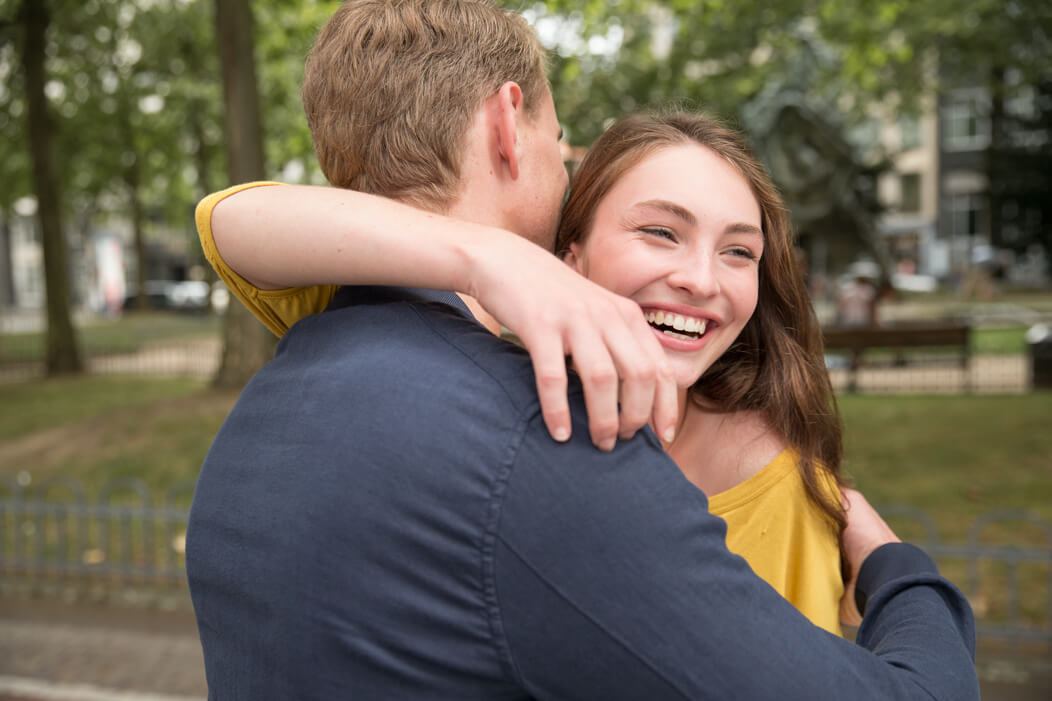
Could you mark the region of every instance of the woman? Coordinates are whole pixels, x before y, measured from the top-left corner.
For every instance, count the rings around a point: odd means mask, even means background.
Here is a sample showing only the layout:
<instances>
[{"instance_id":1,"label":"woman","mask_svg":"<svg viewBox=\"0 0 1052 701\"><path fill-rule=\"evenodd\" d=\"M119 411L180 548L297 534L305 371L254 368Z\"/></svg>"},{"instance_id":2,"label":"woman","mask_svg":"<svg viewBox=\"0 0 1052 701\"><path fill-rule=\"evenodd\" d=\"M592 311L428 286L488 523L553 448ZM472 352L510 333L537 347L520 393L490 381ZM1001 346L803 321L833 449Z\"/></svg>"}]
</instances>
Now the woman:
<instances>
[{"instance_id":1,"label":"woman","mask_svg":"<svg viewBox=\"0 0 1052 701\"><path fill-rule=\"evenodd\" d=\"M583 161L572 185L557 238L557 250L578 273L638 303L676 374L681 422L674 439L664 445L687 477L710 496L710 510L728 522L728 547L747 558L755 571L820 627L839 633L838 605L843 593L838 536L845 522L839 498L840 429L834 399L822 359L820 333L793 257L787 219L773 185L736 133L702 114L633 115L620 120L601 137ZM335 290L334 284L264 291L242 279L223 262L212 240L213 227L228 238L250 239L258 232L232 218L211 215L230 190L205 199L198 211L198 228L210 260L238 296L279 335L300 317L324 309ZM393 232L391 246L373 251L374 265L386 268L385 275L341 279L343 283L388 281L401 273L410 284L420 285L419 273L404 272L408 253ZM306 268L273 260L267 286L301 285L312 281L309 250ZM399 210L356 209L356 222L389 225ZM293 208L305 215L321 203L306 193ZM264 214L275 214L289 202L263 203ZM521 259L504 259L497 270L525 264ZM427 223L433 244L437 220L432 214ZM267 246L256 240L258 255L266 256ZM265 235L283 236L282 226Z\"/></svg>"}]
</instances>

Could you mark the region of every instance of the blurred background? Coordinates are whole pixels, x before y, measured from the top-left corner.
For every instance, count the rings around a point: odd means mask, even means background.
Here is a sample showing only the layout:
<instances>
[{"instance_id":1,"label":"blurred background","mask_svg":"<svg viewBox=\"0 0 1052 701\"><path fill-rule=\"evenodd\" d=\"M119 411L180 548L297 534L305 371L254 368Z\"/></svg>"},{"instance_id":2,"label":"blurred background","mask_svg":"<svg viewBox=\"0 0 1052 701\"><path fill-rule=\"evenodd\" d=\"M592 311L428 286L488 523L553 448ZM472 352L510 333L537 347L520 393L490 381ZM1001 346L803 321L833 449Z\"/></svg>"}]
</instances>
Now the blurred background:
<instances>
[{"instance_id":1,"label":"blurred background","mask_svg":"<svg viewBox=\"0 0 1052 701\"><path fill-rule=\"evenodd\" d=\"M633 109L672 102L720 115L744 131L790 204L800 263L826 334L827 359L845 422L846 470L903 536L925 545L973 602L980 628L977 664L987 699L1047 699L1052 689L1052 4L1042 0L928 0L671 0L504 2L527 17L551 53L551 79L570 171L609 121ZM323 184L299 101L303 62L314 34L340 3L309 0L0 0L0 699L203 699L206 691L182 562L186 515L199 465L241 386L273 353L274 339L229 296L205 262L193 227L193 206L206 193L252 178Z\"/></svg>"}]
</instances>

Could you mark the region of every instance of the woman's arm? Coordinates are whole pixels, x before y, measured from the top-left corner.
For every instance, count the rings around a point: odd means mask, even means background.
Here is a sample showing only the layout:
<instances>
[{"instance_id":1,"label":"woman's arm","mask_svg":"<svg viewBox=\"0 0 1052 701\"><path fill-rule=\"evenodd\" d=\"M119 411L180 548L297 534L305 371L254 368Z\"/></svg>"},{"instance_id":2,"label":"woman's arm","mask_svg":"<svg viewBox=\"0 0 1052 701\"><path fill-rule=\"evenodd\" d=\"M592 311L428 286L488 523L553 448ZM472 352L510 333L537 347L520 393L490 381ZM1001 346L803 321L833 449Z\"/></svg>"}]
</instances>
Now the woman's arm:
<instances>
[{"instance_id":1,"label":"woman's arm","mask_svg":"<svg viewBox=\"0 0 1052 701\"><path fill-rule=\"evenodd\" d=\"M210 224L217 250L225 263L250 283L263 290L320 285L393 285L452 290L469 296L520 338L532 357L545 423L554 438L565 441L570 432L565 356L571 355L584 385L591 437L598 447L611 449L617 436L628 437L650 419L664 440L670 440L677 422L677 391L666 359L637 305L584 279L544 249L508 231L445 217L377 196L329 187L287 185L244 189L223 199L212 209Z\"/></svg>"}]
</instances>

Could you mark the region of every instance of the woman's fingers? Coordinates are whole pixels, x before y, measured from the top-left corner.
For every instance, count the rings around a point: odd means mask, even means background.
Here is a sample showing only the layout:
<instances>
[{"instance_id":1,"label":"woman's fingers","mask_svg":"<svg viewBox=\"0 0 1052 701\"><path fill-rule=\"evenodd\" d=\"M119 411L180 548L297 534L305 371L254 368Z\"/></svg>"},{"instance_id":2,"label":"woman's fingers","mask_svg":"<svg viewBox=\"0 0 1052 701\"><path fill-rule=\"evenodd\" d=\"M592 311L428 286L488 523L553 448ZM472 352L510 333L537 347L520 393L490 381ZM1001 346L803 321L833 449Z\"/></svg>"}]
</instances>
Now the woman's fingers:
<instances>
[{"instance_id":1,"label":"woman's fingers","mask_svg":"<svg viewBox=\"0 0 1052 701\"><path fill-rule=\"evenodd\" d=\"M604 336L598 328L577 325L570 331L568 352L573 357L574 367L581 380L584 392L590 435L593 443L602 450L612 450L616 442L620 425L618 400L619 386L619 375Z\"/></svg>"},{"instance_id":2,"label":"woman's fingers","mask_svg":"<svg viewBox=\"0 0 1052 701\"><path fill-rule=\"evenodd\" d=\"M553 334L543 332L538 334L528 347L534 370L543 419L550 434L556 441L563 442L571 437L572 426L567 394L567 372L564 345L561 339Z\"/></svg>"}]
</instances>

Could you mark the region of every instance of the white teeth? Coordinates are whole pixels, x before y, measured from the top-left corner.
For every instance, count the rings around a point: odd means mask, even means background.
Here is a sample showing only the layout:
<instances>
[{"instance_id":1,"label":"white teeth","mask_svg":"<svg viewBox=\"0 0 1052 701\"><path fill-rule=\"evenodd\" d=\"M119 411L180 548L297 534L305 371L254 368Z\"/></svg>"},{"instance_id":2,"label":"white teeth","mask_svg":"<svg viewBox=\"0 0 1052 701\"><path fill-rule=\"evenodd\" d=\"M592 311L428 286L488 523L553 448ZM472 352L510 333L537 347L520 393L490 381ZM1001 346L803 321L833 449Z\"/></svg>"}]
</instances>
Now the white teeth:
<instances>
[{"instance_id":1,"label":"white teeth","mask_svg":"<svg viewBox=\"0 0 1052 701\"><path fill-rule=\"evenodd\" d=\"M685 324L684 330L691 333L704 334L707 325L706 321L701 319L687 318Z\"/></svg>"},{"instance_id":2,"label":"white teeth","mask_svg":"<svg viewBox=\"0 0 1052 701\"><path fill-rule=\"evenodd\" d=\"M665 332L671 335L672 330L684 332L688 334L696 334L701 335L705 333L707 326L707 320L693 317L687 317L669 312L664 312L659 310L647 312L646 317L647 321L653 325L671 327L671 329L665 328ZM674 334L678 336L683 334Z\"/></svg>"}]
</instances>

